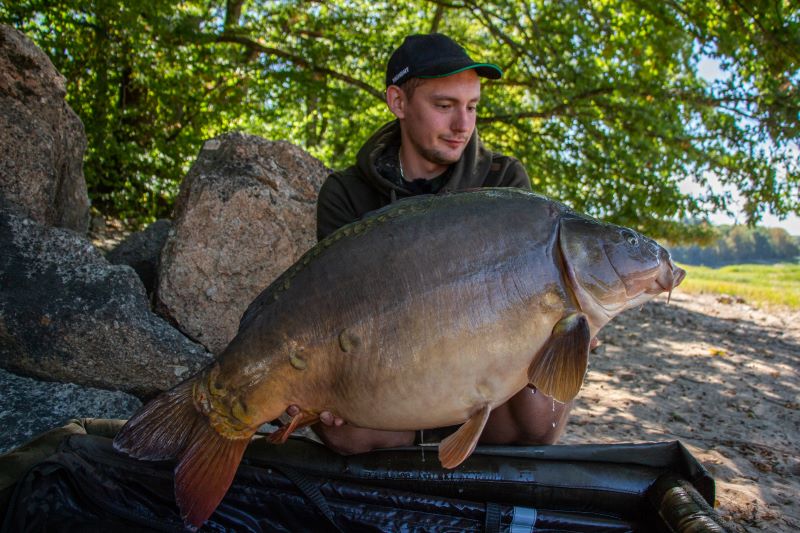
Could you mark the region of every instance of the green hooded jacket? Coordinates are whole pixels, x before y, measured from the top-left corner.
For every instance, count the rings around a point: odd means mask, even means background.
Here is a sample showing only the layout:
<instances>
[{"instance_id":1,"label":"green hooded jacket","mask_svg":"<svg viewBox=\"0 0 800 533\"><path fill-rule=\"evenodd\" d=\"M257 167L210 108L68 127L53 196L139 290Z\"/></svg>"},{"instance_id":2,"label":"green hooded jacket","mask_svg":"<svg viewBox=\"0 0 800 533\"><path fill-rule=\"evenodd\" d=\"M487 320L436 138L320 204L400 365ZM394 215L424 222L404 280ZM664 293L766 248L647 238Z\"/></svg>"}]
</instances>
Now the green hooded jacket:
<instances>
[{"instance_id":1,"label":"green hooded jacket","mask_svg":"<svg viewBox=\"0 0 800 533\"><path fill-rule=\"evenodd\" d=\"M331 173L323 184L318 197L317 208L317 239L321 240L340 227L360 219L364 214L384 206L400 198L414 195L415 193L381 175L376 168L376 163L388 148L400 146L400 122L396 120L381 127L365 144L358 153L356 165ZM461 157L447 172L447 178L438 193L443 193L481 187L514 187L531 190L530 180L522 164L516 159L489 151L482 145L476 130L470 139Z\"/></svg>"}]
</instances>

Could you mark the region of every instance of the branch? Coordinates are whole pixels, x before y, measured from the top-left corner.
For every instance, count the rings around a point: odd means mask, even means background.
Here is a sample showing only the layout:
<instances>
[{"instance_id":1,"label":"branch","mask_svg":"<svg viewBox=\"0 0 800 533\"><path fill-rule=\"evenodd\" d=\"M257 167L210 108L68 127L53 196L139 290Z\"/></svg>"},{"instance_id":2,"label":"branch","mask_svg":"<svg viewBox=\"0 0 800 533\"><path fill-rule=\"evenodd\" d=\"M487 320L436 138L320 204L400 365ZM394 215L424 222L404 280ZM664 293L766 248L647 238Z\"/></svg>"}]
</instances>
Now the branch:
<instances>
[{"instance_id":1,"label":"branch","mask_svg":"<svg viewBox=\"0 0 800 533\"><path fill-rule=\"evenodd\" d=\"M299 35L316 38L317 39L324 39L328 41L334 40L328 36L323 34L322 32L302 29L294 29L286 27L286 31Z\"/></svg>"},{"instance_id":2,"label":"branch","mask_svg":"<svg viewBox=\"0 0 800 533\"><path fill-rule=\"evenodd\" d=\"M172 132L167 135L164 139L167 142L173 142L183 130L186 125L193 123L196 117L202 113L201 106L197 105L193 112L185 114L183 110L180 110L180 115L176 123L172 125ZM203 92L203 98L207 97L222 87L224 93L225 90L231 87L224 85L226 79L221 78L211 87L206 87Z\"/></svg>"},{"instance_id":3,"label":"branch","mask_svg":"<svg viewBox=\"0 0 800 533\"><path fill-rule=\"evenodd\" d=\"M497 115L489 117L483 117L478 119L478 123L505 122L510 122L522 119L537 118L548 118L562 114L563 111L570 108L579 101L589 99L603 94L607 94L613 92L612 88L606 87L604 88L598 88L586 91L571 98L570 101L559 104L547 110L541 111L531 111L502 115Z\"/></svg>"},{"instance_id":4,"label":"branch","mask_svg":"<svg viewBox=\"0 0 800 533\"><path fill-rule=\"evenodd\" d=\"M245 0L227 0L224 25L224 28L238 27L241 16L242 6Z\"/></svg>"},{"instance_id":5,"label":"branch","mask_svg":"<svg viewBox=\"0 0 800 533\"><path fill-rule=\"evenodd\" d=\"M255 50L262 53L282 58L300 67L320 74L324 74L358 88L363 90L378 99L384 101L384 96L382 92L363 81L330 69L325 67L321 67L314 65L302 56L264 45L257 41L247 37L225 32L217 37L217 42L227 42L240 44L251 50Z\"/></svg>"},{"instance_id":6,"label":"branch","mask_svg":"<svg viewBox=\"0 0 800 533\"><path fill-rule=\"evenodd\" d=\"M441 0L428 0L432 3L442 7L455 8L464 8L466 4L462 3L457 3L449 2Z\"/></svg>"},{"instance_id":7,"label":"branch","mask_svg":"<svg viewBox=\"0 0 800 533\"><path fill-rule=\"evenodd\" d=\"M665 2L676 14L676 18L668 18L662 15L658 9L648 2L634 0L634 2L639 8L652 14L667 25L681 29L689 33L702 43L705 43L708 39L708 35L694 23L693 18L689 12L678 2L674 0L668 0Z\"/></svg>"},{"instance_id":8,"label":"branch","mask_svg":"<svg viewBox=\"0 0 800 533\"><path fill-rule=\"evenodd\" d=\"M474 2L470 2L468 8L479 17L483 16L483 23L498 40L505 43L506 45L522 54L526 54L527 50L503 32L499 30L496 25L492 23L490 14Z\"/></svg>"},{"instance_id":9,"label":"branch","mask_svg":"<svg viewBox=\"0 0 800 533\"><path fill-rule=\"evenodd\" d=\"M504 32L495 24L492 21L492 17L508 23L505 19L498 15L489 11L474 1L466 0L469 8L477 19L482 22L484 26L488 28L490 32L499 42L504 43L515 52L515 62L520 57L524 55L530 59L532 68L537 70L537 59L535 54L529 49L519 43ZM556 80L547 69L541 69L543 77L547 78L555 84ZM549 47L547 39L543 37L531 40L537 43L544 43L544 45ZM516 28L525 33L517 24ZM551 49L551 55L555 58L555 54ZM536 26L535 20L531 22Z\"/></svg>"},{"instance_id":10,"label":"branch","mask_svg":"<svg viewBox=\"0 0 800 533\"><path fill-rule=\"evenodd\" d=\"M444 11L445 6L441 4L437 4L436 10L431 24L430 33L437 33Z\"/></svg>"},{"instance_id":11,"label":"branch","mask_svg":"<svg viewBox=\"0 0 800 533\"><path fill-rule=\"evenodd\" d=\"M562 104L560 105L545 111L534 111L522 112L511 114L488 116L490 117L480 117L476 120L478 124L484 124L496 122L512 122L523 119L538 119L549 118L561 114L562 111L569 106L566 104Z\"/></svg>"},{"instance_id":12,"label":"branch","mask_svg":"<svg viewBox=\"0 0 800 533\"><path fill-rule=\"evenodd\" d=\"M794 47L788 45L776 37L774 32L765 27L756 13L751 10L749 5L738 0L734 0L735 4L751 18L761 31L762 34L774 45L782 49L796 61L800 59L800 55Z\"/></svg>"}]
</instances>

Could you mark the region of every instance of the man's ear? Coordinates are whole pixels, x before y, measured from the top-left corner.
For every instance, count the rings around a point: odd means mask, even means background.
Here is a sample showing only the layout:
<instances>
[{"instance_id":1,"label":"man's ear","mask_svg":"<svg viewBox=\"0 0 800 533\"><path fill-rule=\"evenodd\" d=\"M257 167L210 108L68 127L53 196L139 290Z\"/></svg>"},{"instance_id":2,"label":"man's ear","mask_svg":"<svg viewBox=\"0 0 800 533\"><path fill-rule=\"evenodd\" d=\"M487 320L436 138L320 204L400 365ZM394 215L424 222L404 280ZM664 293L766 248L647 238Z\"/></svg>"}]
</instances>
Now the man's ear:
<instances>
[{"instance_id":1,"label":"man's ear","mask_svg":"<svg viewBox=\"0 0 800 533\"><path fill-rule=\"evenodd\" d=\"M400 87L391 84L386 91L386 102L391 112L399 119L403 119L405 115L405 108L407 101L405 94Z\"/></svg>"}]
</instances>

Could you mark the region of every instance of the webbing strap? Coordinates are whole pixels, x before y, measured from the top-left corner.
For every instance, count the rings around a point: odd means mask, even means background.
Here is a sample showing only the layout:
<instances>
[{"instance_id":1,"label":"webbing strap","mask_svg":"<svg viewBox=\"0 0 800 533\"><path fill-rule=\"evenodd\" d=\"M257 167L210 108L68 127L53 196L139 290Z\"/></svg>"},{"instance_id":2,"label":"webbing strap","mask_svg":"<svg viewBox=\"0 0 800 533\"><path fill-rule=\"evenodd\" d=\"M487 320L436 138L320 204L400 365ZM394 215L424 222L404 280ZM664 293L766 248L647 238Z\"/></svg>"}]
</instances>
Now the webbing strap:
<instances>
[{"instance_id":1,"label":"webbing strap","mask_svg":"<svg viewBox=\"0 0 800 533\"><path fill-rule=\"evenodd\" d=\"M512 522L510 526L510 533L531 533L536 530L534 529L537 518L537 509L514 506L513 511Z\"/></svg>"},{"instance_id":2,"label":"webbing strap","mask_svg":"<svg viewBox=\"0 0 800 533\"><path fill-rule=\"evenodd\" d=\"M502 509L499 504L491 502L487 502L486 505L484 529L484 533L499 533L500 531Z\"/></svg>"},{"instance_id":3,"label":"webbing strap","mask_svg":"<svg viewBox=\"0 0 800 533\"><path fill-rule=\"evenodd\" d=\"M327 501L324 496L320 491L316 484L299 472L288 467L271 465L277 470L287 477L317 509L330 523L339 533L345 533L335 520L335 516Z\"/></svg>"}]
</instances>

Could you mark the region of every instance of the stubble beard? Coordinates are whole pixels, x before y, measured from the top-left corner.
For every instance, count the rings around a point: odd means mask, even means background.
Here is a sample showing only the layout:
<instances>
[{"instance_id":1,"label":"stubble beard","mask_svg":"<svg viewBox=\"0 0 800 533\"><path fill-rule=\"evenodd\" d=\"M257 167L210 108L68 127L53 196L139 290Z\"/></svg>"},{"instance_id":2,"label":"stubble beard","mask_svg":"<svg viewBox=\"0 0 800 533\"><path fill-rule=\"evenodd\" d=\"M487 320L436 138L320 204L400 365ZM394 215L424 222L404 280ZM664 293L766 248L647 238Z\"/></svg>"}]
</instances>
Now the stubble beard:
<instances>
[{"instance_id":1,"label":"stubble beard","mask_svg":"<svg viewBox=\"0 0 800 533\"><path fill-rule=\"evenodd\" d=\"M459 158L453 159L446 156L440 152L435 150L431 150L423 154L424 158L433 163L440 165L444 165L448 166L458 161Z\"/></svg>"},{"instance_id":2,"label":"stubble beard","mask_svg":"<svg viewBox=\"0 0 800 533\"><path fill-rule=\"evenodd\" d=\"M436 164L436 165L449 166L457 162L461 157L467 145L462 146L462 149L455 155L451 155L444 151L433 147L426 147L424 146L413 138L409 138L410 143L421 157L429 162Z\"/></svg>"},{"instance_id":3,"label":"stubble beard","mask_svg":"<svg viewBox=\"0 0 800 533\"><path fill-rule=\"evenodd\" d=\"M443 165L448 166L457 162L461 157L463 150L454 157L434 148L427 149L419 146L419 152L422 157L428 161L438 165Z\"/></svg>"}]
</instances>

